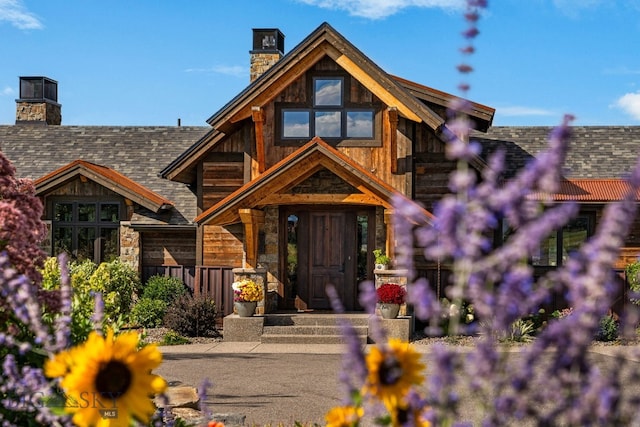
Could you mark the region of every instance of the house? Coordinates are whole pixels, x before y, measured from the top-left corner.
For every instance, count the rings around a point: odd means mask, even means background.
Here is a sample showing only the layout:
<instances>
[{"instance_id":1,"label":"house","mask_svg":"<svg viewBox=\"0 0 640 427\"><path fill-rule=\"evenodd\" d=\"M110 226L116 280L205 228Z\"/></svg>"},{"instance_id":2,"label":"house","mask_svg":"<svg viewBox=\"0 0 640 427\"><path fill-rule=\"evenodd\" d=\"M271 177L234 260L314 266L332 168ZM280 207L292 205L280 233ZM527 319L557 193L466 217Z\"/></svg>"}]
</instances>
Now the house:
<instances>
[{"instance_id":1,"label":"house","mask_svg":"<svg viewBox=\"0 0 640 427\"><path fill-rule=\"evenodd\" d=\"M143 276L175 267L187 272L195 290L205 292L210 283L246 276L258 278L270 292L262 311L330 309L324 286L334 284L347 311L359 311L357 283L374 278L373 249L380 248L392 255L394 239L390 225L392 195L399 194L423 206L426 216L447 189L448 175L456 166L444 156L443 134L448 104L455 96L386 73L326 22L285 55L284 36L278 29L253 29L250 84L199 127L156 127L61 126L61 107L57 102L57 82L44 77L22 77L15 125L0 127L0 150L15 164L19 176L35 179L37 193L45 202L44 218L51 229L46 247L50 255L64 250L79 258L102 259L117 255L138 269ZM624 172L630 170L640 145L640 127L576 127L576 141L569 156L567 179L558 200L578 200L583 207L580 217L551 238L532 262L541 267L557 267L568 251L593 232L605 202L620 198ZM511 173L544 147L550 127L492 127L494 108L471 102L470 118L476 123L476 136L489 153L498 147L506 148ZM637 223L627 243L626 257L640 254L640 227ZM434 276L433 266L424 265L419 274ZM480 156L471 163L479 171L486 163ZM230 312L230 298L224 297L225 312Z\"/></svg>"}]
</instances>

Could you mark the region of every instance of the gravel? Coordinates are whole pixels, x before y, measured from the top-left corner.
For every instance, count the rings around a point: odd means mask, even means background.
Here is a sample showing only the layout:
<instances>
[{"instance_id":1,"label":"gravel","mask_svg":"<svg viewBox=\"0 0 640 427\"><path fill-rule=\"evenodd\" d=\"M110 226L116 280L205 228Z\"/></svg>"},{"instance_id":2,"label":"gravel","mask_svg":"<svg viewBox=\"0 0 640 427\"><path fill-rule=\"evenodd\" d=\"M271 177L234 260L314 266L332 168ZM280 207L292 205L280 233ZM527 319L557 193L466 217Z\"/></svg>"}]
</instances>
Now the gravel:
<instances>
[{"instance_id":1,"label":"gravel","mask_svg":"<svg viewBox=\"0 0 640 427\"><path fill-rule=\"evenodd\" d=\"M476 336L464 336L428 337L419 332L414 335L412 340L412 344L417 345L430 345L438 343L457 346L473 346L480 338ZM168 328L148 328L140 331L143 332L143 343L147 344L152 343L160 344L165 336L171 330ZM224 339L222 335L215 337L187 337L190 344L207 344L220 342ZM623 341L617 340L608 342L598 341L594 341L592 345L597 346L634 345L640 345L640 339ZM526 345L526 343L513 341L515 342L505 342L505 345L515 346Z\"/></svg>"}]
</instances>

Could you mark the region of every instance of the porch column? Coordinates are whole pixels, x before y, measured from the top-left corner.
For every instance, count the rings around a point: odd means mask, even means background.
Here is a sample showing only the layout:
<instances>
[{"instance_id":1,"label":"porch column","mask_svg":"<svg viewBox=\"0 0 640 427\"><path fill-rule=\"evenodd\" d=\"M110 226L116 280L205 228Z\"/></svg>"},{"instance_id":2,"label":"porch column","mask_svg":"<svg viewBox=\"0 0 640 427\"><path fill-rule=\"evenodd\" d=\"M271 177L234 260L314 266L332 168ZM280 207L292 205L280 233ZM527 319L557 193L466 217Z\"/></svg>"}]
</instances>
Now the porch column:
<instances>
[{"instance_id":1,"label":"porch column","mask_svg":"<svg viewBox=\"0 0 640 427\"><path fill-rule=\"evenodd\" d=\"M244 226L246 261L242 268L257 268L258 252L258 243L259 231L264 225L264 211L253 209L239 209L239 215Z\"/></svg>"},{"instance_id":2,"label":"porch column","mask_svg":"<svg viewBox=\"0 0 640 427\"><path fill-rule=\"evenodd\" d=\"M393 231L393 226L392 215L393 213L391 209L384 209L384 222L386 231L386 235L385 250L386 255L393 259L395 255L395 243Z\"/></svg>"}]
</instances>

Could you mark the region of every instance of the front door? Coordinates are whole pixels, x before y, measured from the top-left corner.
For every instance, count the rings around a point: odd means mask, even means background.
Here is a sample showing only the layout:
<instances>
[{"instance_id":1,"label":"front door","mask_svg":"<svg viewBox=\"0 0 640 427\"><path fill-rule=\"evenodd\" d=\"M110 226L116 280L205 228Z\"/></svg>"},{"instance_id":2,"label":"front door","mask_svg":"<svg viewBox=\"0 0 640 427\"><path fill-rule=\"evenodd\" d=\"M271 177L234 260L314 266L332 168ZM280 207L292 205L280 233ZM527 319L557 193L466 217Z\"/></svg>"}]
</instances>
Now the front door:
<instances>
[{"instance_id":1,"label":"front door","mask_svg":"<svg viewBox=\"0 0 640 427\"><path fill-rule=\"evenodd\" d=\"M354 310L356 306L356 263L357 259L356 250L356 213L351 211L334 210L324 211L303 211L298 213L298 254L296 297L295 306L299 309L308 309L321 310L332 309L326 290L328 285L335 287L346 310Z\"/></svg>"}]
</instances>

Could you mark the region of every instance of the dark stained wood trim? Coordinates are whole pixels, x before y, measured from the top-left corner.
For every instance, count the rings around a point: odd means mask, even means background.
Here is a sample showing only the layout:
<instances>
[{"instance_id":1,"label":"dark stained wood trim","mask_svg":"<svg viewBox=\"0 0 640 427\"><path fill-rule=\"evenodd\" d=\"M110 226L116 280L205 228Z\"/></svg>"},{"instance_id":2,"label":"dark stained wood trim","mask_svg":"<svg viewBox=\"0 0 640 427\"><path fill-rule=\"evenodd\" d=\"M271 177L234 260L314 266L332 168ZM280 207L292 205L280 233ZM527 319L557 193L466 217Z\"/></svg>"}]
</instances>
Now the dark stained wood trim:
<instances>
[{"instance_id":1,"label":"dark stained wood trim","mask_svg":"<svg viewBox=\"0 0 640 427\"><path fill-rule=\"evenodd\" d=\"M272 194L260 200L257 206L261 207L269 205L309 204L341 204L364 205L382 205L386 202L381 199L368 194Z\"/></svg>"}]
</instances>

